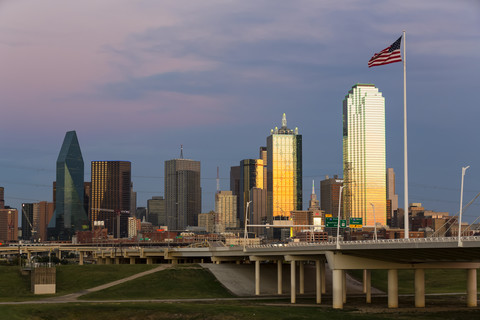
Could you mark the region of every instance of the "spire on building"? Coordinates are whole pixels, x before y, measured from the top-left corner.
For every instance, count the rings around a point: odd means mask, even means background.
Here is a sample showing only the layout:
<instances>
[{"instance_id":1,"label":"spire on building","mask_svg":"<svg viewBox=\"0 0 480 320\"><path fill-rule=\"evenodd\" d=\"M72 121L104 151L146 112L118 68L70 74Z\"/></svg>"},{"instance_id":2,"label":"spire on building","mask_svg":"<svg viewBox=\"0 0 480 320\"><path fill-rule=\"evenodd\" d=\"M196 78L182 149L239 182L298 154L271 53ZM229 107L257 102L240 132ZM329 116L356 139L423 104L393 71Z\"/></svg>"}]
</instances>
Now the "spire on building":
<instances>
[{"instance_id":1,"label":"spire on building","mask_svg":"<svg viewBox=\"0 0 480 320\"><path fill-rule=\"evenodd\" d=\"M284 113L283 112L282 121L282 127L286 128L287 126L286 114Z\"/></svg>"},{"instance_id":2,"label":"spire on building","mask_svg":"<svg viewBox=\"0 0 480 320\"><path fill-rule=\"evenodd\" d=\"M220 192L220 188L219 175L219 166L217 166L217 176L216 180L217 184L217 193Z\"/></svg>"},{"instance_id":3,"label":"spire on building","mask_svg":"<svg viewBox=\"0 0 480 320\"><path fill-rule=\"evenodd\" d=\"M180 158L181 159L185 158L183 156L183 145L181 145Z\"/></svg>"},{"instance_id":4,"label":"spire on building","mask_svg":"<svg viewBox=\"0 0 480 320\"><path fill-rule=\"evenodd\" d=\"M309 203L309 210L315 211L313 210L319 210L320 208L320 204L317 198L315 193L314 180L312 180L312 192Z\"/></svg>"}]
</instances>

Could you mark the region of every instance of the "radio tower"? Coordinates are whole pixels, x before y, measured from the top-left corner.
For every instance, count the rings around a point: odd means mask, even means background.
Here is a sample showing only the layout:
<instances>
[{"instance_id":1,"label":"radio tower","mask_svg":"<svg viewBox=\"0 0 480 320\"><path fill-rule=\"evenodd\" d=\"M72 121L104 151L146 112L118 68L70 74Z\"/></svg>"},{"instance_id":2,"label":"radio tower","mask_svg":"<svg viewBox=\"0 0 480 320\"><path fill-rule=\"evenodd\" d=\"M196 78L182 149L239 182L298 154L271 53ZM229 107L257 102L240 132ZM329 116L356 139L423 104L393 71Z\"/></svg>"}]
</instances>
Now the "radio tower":
<instances>
[{"instance_id":1,"label":"radio tower","mask_svg":"<svg viewBox=\"0 0 480 320\"><path fill-rule=\"evenodd\" d=\"M221 192L220 191L220 187L219 176L219 166L217 166L217 176L216 180L217 184L217 193Z\"/></svg>"}]
</instances>

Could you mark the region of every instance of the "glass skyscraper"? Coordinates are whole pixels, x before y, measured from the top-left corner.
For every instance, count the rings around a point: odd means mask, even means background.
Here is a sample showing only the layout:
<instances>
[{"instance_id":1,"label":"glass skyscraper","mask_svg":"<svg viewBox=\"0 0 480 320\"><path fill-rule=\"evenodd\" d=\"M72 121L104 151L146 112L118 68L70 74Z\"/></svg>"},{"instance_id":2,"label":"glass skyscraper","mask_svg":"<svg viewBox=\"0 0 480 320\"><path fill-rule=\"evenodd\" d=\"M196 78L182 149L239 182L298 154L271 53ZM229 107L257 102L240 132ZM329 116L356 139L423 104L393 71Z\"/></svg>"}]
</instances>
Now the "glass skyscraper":
<instances>
[{"instance_id":1,"label":"glass skyscraper","mask_svg":"<svg viewBox=\"0 0 480 320\"><path fill-rule=\"evenodd\" d=\"M167 225L169 230L184 230L188 226L196 226L198 222L198 216L201 212L201 197L200 174L200 161L184 159L182 154L180 159L176 159L165 161L165 193Z\"/></svg>"},{"instance_id":2,"label":"glass skyscraper","mask_svg":"<svg viewBox=\"0 0 480 320\"><path fill-rule=\"evenodd\" d=\"M262 189L265 187L263 185L264 179L263 175L264 171L263 159L245 159L240 161L240 186L239 201L240 201L238 214L241 224L244 225L245 213L246 207L248 202L252 200L251 193L252 188L257 188Z\"/></svg>"},{"instance_id":3,"label":"glass skyscraper","mask_svg":"<svg viewBox=\"0 0 480 320\"><path fill-rule=\"evenodd\" d=\"M66 133L56 164L56 184L55 207L55 212L49 225L49 237L60 240L70 240L76 231L82 230L84 226L88 226L88 218L84 208L84 162L75 130Z\"/></svg>"},{"instance_id":4,"label":"glass skyscraper","mask_svg":"<svg viewBox=\"0 0 480 320\"><path fill-rule=\"evenodd\" d=\"M271 135L267 137L267 205L268 215L270 219L279 220L286 220L290 218L290 212L296 210L302 210L302 136L298 134L298 128L292 130L287 128L286 114L283 114L282 121L282 126L280 129L276 128L271 130Z\"/></svg>"},{"instance_id":5,"label":"glass skyscraper","mask_svg":"<svg viewBox=\"0 0 480 320\"><path fill-rule=\"evenodd\" d=\"M91 200L90 219L93 227L96 221L104 221L104 227L108 229L108 233L113 235L117 238L123 238L128 236L128 217L135 214L130 212L131 208L130 204L131 198L131 162L127 161L91 161Z\"/></svg>"},{"instance_id":6,"label":"glass skyscraper","mask_svg":"<svg viewBox=\"0 0 480 320\"><path fill-rule=\"evenodd\" d=\"M385 100L381 93L373 84L355 84L343 100L343 154L344 188L343 192L344 218L352 217L363 218L363 225L373 226L375 222L386 226L386 155L385 132Z\"/></svg>"}]
</instances>

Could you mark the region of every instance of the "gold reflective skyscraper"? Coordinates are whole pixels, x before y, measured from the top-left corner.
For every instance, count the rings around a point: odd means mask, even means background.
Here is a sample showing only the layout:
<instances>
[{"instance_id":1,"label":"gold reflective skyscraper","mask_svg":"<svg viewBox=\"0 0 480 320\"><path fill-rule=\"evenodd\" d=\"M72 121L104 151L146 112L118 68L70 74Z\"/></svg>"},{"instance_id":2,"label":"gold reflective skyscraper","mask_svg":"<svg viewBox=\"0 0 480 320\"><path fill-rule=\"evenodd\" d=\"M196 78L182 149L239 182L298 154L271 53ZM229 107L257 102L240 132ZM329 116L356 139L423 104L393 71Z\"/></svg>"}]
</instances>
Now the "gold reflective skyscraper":
<instances>
[{"instance_id":1,"label":"gold reflective skyscraper","mask_svg":"<svg viewBox=\"0 0 480 320\"><path fill-rule=\"evenodd\" d=\"M385 100L381 93L373 84L355 84L346 96L343 102L343 154L344 188L343 202L344 206L344 218L363 218L363 225L373 226L375 222L386 226L386 156L385 133Z\"/></svg>"},{"instance_id":2,"label":"gold reflective skyscraper","mask_svg":"<svg viewBox=\"0 0 480 320\"><path fill-rule=\"evenodd\" d=\"M267 137L267 179L268 201L268 208L269 218L280 220L289 219L291 211L302 209L302 136L298 134L298 127L293 130L287 128L286 116L284 112L282 120L282 126L280 129L276 128L271 130L271 135Z\"/></svg>"}]
</instances>

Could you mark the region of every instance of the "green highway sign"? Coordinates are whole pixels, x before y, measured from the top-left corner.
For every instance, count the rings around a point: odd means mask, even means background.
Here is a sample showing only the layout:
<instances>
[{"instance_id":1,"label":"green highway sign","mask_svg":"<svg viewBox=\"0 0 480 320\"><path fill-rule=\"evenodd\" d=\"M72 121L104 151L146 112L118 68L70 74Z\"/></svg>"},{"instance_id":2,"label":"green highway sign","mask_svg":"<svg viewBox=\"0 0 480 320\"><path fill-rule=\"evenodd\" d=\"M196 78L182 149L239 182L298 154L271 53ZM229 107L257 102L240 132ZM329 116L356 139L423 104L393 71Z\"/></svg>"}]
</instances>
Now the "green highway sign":
<instances>
[{"instance_id":1,"label":"green highway sign","mask_svg":"<svg viewBox=\"0 0 480 320\"><path fill-rule=\"evenodd\" d=\"M338 218L326 218L325 221L325 227L338 227ZM341 219L340 222L340 227L342 228L346 228L347 224L345 219Z\"/></svg>"},{"instance_id":2,"label":"green highway sign","mask_svg":"<svg viewBox=\"0 0 480 320\"><path fill-rule=\"evenodd\" d=\"M362 228L363 226L363 219L361 218L350 218L349 221L349 227L352 228Z\"/></svg>"}]
</instances>

